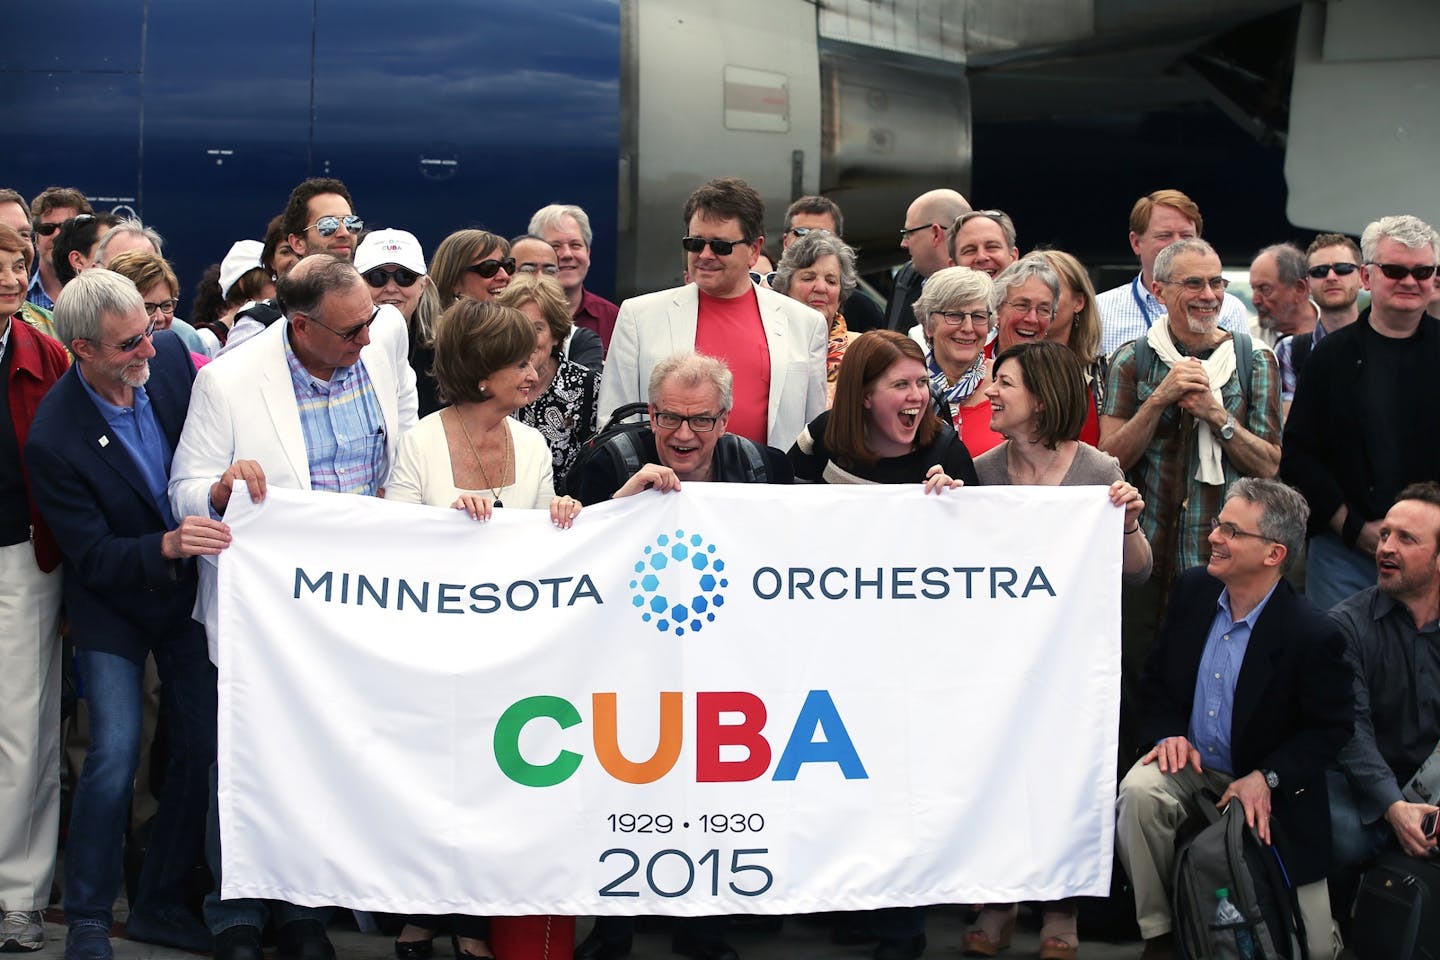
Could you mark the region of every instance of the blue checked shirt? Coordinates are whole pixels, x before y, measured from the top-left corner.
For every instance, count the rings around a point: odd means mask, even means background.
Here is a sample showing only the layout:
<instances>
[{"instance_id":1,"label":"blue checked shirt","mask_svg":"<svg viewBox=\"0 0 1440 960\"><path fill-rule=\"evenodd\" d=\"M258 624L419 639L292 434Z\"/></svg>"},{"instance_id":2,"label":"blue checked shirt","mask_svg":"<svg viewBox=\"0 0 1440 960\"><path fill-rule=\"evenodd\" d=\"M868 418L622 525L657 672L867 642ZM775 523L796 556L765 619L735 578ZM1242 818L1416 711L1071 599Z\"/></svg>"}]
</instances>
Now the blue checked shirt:
<instances>
[{"instance_id":1,"label":"blue checked shirt","mask_svg":"<svg viewBox=\"0 0 1440 960\"><path fill-rule=\"evenodd\" d=\"M329 382L318 380L307 371L292 349L287 331L284 344L307 454L312 489L374 496L382 484L386 454L386 437L383 415L375 390L362 360L347 368L335 370Z\"/></svg>"},{"instance_id":2,"label":"blue checked shirt","mask_svg":"<svg viewBox=\"0 0 1440 960\"><path fill-rule=\"evenodd\" d=\"M1118 347L1147 333L1151 325L1167 315L1167 307L1145 287L1138 273L1130 283L1097 294L1096 305L1101 317L1102 335L1099 351L1102 356L1111 356ZM1249 330L1248 312L1239 297L1227 293L1223 297L1219 327L1232 332Z\"/></svg>"},{"instance_id":3,"label":"blue checked shirt","mask_svg":"<svg viewBox=\"0 0 1440 960\"><path fill-rule=\"evenodd\" d=\"M54 303L45 291L41 279L38 266L27 291L26 301L46 311L53 311Z\"/></svg>"},{"instance_id":4,"label":"blue checked shirt","mask_svg":"<svg viewBox=\"0 0 1440 960\"><path fill-rule=\"evenodd\" d=\"M1217 611L1209 631L1197 676L1194 699L1187 735L1200 754L1203 768L1234 774L1231 747L1234 692L1253 628L1274 592L1273 587L1246 617L1237 621L1233 619L1228 588L1222 590L1217 602Z\"/></svg>"}]
</instances>

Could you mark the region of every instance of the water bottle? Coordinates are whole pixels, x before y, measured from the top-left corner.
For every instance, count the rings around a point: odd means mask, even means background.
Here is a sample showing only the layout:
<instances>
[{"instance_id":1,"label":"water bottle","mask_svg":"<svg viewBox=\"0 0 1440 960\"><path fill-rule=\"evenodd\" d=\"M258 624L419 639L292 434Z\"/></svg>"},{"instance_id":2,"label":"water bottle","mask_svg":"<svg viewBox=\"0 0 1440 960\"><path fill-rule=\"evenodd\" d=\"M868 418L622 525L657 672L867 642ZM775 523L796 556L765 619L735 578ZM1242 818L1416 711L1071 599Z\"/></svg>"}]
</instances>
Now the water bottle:
<instances>
[{"instance_id":1,"label":"water bottle","mask_svg":"<svg viewBox=\"0 0 1440 960\"><path fill-rule=\"evenodd\" d=\"M1239 960L1254 960L1256 955L1253 938L1244 917L1228 898L1229 890L1222 887L1215 891L1217 902L1212 928L1218 930L1233 929Z\"/></svg>"}]
</instances>

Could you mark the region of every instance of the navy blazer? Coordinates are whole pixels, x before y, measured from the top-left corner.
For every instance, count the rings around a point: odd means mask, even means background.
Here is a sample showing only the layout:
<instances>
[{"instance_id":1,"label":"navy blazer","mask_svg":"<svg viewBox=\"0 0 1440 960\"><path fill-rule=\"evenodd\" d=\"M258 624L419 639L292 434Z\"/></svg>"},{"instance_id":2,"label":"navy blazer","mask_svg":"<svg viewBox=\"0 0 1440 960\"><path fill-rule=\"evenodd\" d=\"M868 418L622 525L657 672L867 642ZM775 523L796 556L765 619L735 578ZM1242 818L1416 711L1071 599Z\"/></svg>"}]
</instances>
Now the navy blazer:
<instances>
[{"instance_id":1,"label":"navy blazer","mask_svg":"<svg viewBox=\"0 0 1440 960\"><path fill-rule=\"evenodd\" d=\"M188 628L197 585L194 560L172 561L161 556L161 537L170 529L126 447L118 440L80 381L78 367L72 366L44 397L34 419L25 450L35 500L55 536L64 559L64 605L77 648L113 653L141 662L155 643ZM173 331L157 331L152 339L157 354L150 361L151 377L145 386L155 417L172 450L178 444L196 371L188 350Z\"/></svg>"},{"instance_id":2,"label":"navy blazer","mask_svg":"<svg viewBox=\"0 0 1440 960\"><path fill-rule=\"evenodd\" d=\"M1344 639L1336 624L1296 592L1283 578L1254 626L1235 687L1231 736L1233 769L1238 778L1258 769L1275 770L1281 785L1272 793L1272 814L1287 842L1282 850L1288 870L1296 884L1324 878L1329 869L1330 825L1325 770L1352 735L1354 708L1351 672L1344 659ZM1187 735L1200 661L1224 584L1199 566L1183 573L1174 584L1166 615L1146 663L1142 684L1141 743L1151 744L1168 737Z\"/></svg>"}]
</instances>

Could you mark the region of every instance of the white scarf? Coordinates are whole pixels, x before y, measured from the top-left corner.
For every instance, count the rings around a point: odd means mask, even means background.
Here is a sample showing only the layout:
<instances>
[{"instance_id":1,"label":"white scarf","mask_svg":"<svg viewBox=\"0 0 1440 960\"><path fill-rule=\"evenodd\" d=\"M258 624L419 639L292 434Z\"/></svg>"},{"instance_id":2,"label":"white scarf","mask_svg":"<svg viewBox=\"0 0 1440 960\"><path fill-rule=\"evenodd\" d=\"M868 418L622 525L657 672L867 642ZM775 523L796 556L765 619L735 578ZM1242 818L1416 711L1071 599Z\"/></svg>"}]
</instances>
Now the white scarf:
<instances>
[{"instance_id":1,"label":"white scarf","mask_svg":"<svg viewBox=\"0 0 1440 960\"><path fill-rule=\"evenodd\" d=\"M1195 476L1196 480L1209 485L1223 485L1225 481L1223 469L1223 448L1207 421L1197 420L1199 462ZM1235 373L1236 365L1233 339L1227 338L1201 363L1211 387L1211 393L1217 403L1223 405L1221 389ZM1176 348L1170 333L1167 319L1151 324L1147 337L1150 346L1168 368L1185 358Z\"/></svg>"}]
</instances>

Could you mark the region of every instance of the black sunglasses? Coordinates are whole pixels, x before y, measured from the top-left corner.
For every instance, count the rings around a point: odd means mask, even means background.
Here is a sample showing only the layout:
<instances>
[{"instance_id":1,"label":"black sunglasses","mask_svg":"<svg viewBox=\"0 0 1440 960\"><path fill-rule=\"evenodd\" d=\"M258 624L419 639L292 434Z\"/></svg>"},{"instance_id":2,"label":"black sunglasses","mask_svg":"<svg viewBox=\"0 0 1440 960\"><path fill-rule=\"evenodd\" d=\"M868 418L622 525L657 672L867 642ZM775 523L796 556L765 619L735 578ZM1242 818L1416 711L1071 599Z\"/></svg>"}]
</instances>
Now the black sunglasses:
<instances>
[{"instance_id":1,"label":"black sunglasses","mask_svg":"<svg viewBox=\"0 0 1440 960\"><path fill-rule=\"evenodd\" d=\"M127 353L133 351L139 347L143 341L153 336L157 326L157 319L151 318L141 333L135 335L118 344L107 344L97 339L87 338L91 342L109 346L122 353Z\"/></svg>"},{"instance_id":2,"label":"black sunglasses","mask_svg":"<svg viewBox=\"0 0 1440 960\"><path fill-rule=\"evenodd\" d=\"M1331 264L1319 264L1309 267L1307 271L1308 276L1316 280L1325 279L1332 268L1337 276L1347 276L1353 273L1358 269L1358 265L1352 262L1338 262Z\"/></svg>"},{"instance_id":3,"label":"black sunglasses","mask_svg":"<svg viewBox=\"0 0 1440 960\"><path fill-rule=\"evenodd\" d=\"M507 274L514 275L517 261L512 257L505 257L501 259L490 258L465 267L464 270L476 274L482 278L489 279L493 277L503 268Z\"/></svg>"},{"instance_id":4,"label":"black sunglasses","mask_svg":"<svg viewBox=\"0 0 1440 960\"><path fill-rule=\"evenodd\" d=\"M368 319L344 331L338 330L324 323L313 316L304 314L310 322L314 323L336 336L343 342L349 343L354 341L362 332L370 327L378 316L380 310L379 306L372 306L372 310Z\"/></svg>"},{"instance_id":5,"label":"black sunglasses","mask_svg":"<svg viewBox=\"0 0 1440 960\"><path fill-rule=\"evenodd\" d=\"M328 238L338 232L342 224L350 234L356 234L364 229L364 219L354 214L342 217L330 216L322 216L307 228L313 227L320 236Z\"/></svg>"},{"instance_id":6,"label":"black sunglasses","mask_svg":"<svg viewBox=\"0 0 1440 960\"><path fill-rule=\"evenodd\" d=\"M49 236L59 231L64 224L73 222L77 224L96 219L92 214L80 214L64 221L40 223L35 227L35 231L44 236Z\"/></svg>"},{"instance_id":7,"label":"black sunglasses","mask_svg":"<svg viewBox=\"0 0 1440 960\"><path fill-rule=\"evenodd\" d=\"M1398 281L1408 276L1422 282L1430 279L1436 273L1436 265L1425 265L1410 267L1398 264L1372 262L1368 264L1377 267L1386 278Z\"/></svg>"},{"instance_id":8,"label":"black sunglasses","mask_svg":"<svg viewBox=\"0 0 1440 960\"><path fill-rule=\"evenodd\" d=\"M364 273L363 277L370 286L377 289L385 286L392 277L399 287L408 288L415 284L420 275L402 267L398 267L392 271L388 271L380 267L376 267Z\"/></svg>"},{"instance_id":9,"label":"black sunglasses","mask_svg":"<svg viewBox=\"0 0 1440 960\"><path fill-rule=\"evenodd\" d=\"M707 244L716 256L722 257L730 255L736 246L746 244L746 240L726 240L689 236L681 237L682 248L689 253L701 253Z\"/></svg>"}]
</instances>

